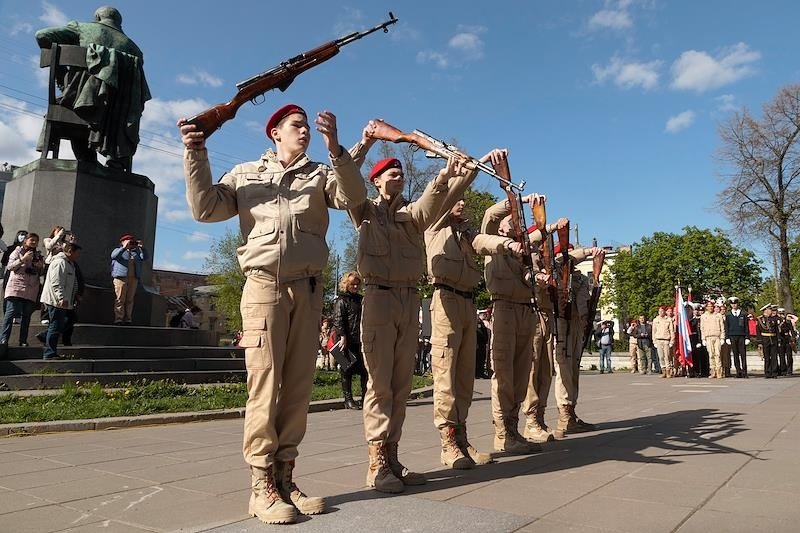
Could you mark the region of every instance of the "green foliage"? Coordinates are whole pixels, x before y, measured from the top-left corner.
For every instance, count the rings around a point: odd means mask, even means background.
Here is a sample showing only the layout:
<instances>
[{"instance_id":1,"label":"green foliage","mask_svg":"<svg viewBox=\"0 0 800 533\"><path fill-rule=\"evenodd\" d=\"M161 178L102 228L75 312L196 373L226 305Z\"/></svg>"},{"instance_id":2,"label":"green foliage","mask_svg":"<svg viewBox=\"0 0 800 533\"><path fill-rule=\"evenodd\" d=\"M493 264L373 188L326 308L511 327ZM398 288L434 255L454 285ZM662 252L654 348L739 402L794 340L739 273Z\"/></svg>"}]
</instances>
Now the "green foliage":
<instances>
[{"instance_id":1,"label":"green foliage","mask_svg":"<svg viewBox=\"0 0 800 533\"><path fill-rule=\"evenodd\" d=\"M761 288L761 263L750 250L736 247L721 230L701 229L688 225L682 234L657 232L633 245L632 252L620 251L610 269L610 275L605 280L605 301L613 304L619 318L624 319L641 314L651 317L655 315L658 305L667 305L674 301L674 288L678 281L684 286L691 286L696 302L704 295L720 291L726 296L737 295L745 308L754 303Z\"/></svg>"},{"instance_id":2,"label":"green foliage","mask_svg":"<svg viewBox=\"0 0 800 533\"><path fill-rule=\"evenodd\" d=\"M131 383L121 388L105 390L97 383L79 385L65 384L60 393L52 395L26 396L7 395L0 397L0 423L21 423L39 421L68 420L174 412L185 412L244 407L247 399L246 383L235 383L219 386L195 387L178 384L170 380ZM339 372L328 372L316 370L311 401L340 398ZM412 383L413 389L432 385L432 378L415 376ZM354 384L354 394L360 395L358 384Z\"/></svg>"},{"instance_id":3,"label":"green foliage","mask_svg":"<svg viewBox=\"0 0 800 533\"><path fill-rule=\"evenodd\" d=\"M229 331L237 331L242 329L242 321L240 309L241 297L245 282L245 278L238 262L237 248L242 245L241 235L228 229L223 236L212 244L209 256L205 261L204 268L211 273L208 278L210 284L218 286L219 290L214 297L216 308L226 316L226 325Z\"/></svg>"},{"instance_id":4,"label":"green foliage","mask_svg":"<svg viewBox=\"0 0 800 533\"><path fill-rule=\"evenodd\" d=\"M484 214L486 210L498 202L498 198L492 193L485 191L477 191L471 188L465 191L464 199L466 206L465 211L471 223L476 230L480 230ZM482 275L478 286L475 290L475 302L478 309L483 309L491 304L491 296L486 288L485 279ZM484 273L484 260L483 256L478 256L476 260L481 273Z\"/></svg>"}]
</instances>

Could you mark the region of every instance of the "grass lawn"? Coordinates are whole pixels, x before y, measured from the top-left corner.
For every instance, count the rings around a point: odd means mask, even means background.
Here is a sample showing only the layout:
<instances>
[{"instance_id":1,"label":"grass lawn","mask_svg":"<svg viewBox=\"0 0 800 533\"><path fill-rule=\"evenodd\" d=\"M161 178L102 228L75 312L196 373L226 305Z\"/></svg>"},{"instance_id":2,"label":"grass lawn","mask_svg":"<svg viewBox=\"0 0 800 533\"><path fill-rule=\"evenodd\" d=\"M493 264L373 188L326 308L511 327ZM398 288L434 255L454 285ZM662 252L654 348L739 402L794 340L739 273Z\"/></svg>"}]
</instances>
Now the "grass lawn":
<instances>
[{"instance_id":1,"label":"grass lawn","mask_svg":"<svg viewBox=\"0 0 800 533\"><path fill-rule=\"evenodd\" d=\"M19 423L39 421L69 420L175 412L197 411L244 407L247 399L246 386L242 383L204 387L192 387L168 381L156 381L145 383L137 383L115 390L104 390L98 383L80 386L66 385L60 393L55 395L29 396L8 395L0 398L0 423ZM316 371L312 400L334 399L342 396L338 372ZM428 376L414 376L412 385L414 389L432 385L432 379ZM360 386L354 382L354 395L360 396Z\"/></svg>"}]
</instances>

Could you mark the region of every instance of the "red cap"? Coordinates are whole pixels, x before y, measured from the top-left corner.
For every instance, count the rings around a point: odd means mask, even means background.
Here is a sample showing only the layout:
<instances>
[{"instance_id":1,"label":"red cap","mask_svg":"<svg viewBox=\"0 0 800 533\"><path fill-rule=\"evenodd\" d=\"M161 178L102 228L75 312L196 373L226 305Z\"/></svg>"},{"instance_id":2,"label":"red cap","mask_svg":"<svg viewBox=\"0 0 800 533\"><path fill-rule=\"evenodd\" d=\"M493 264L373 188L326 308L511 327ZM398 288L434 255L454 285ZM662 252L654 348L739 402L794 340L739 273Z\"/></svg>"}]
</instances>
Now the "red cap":
<instances>
[{"instance_id":1,"label":"red cap","mask_svg":"<svg viewBox=\"0 0 800 533\"><path fill-rule=\"evenodd\" d=\"M560 243L556 243L554 247L554 254L558 254L561 252ZM571 243L569 243L568 246L568 250L572 250L574 249L574 245Z\"/></svg>"},{"instance_id":2,"label":"red cap","mask_svg":"<svg viewBox=\"0 0 800 533\"><path fill-rule=\"evenodd\" d=\"M534 224L527 229L527 233L530 234L534 232L539 228Z\"/></svg>"},{"instance_id":3,"label":"red cap","mask_svg":"<svg viewBox=\"0 0 800 533\"><path fill-rule=\"evenodd\" d=\"M121 236L119 240L120 244L121 243L127 240L133 240L134 238L135 237L129 234L124 234L126 235Z\"/></svg>"},{"instance_id":4,"label":"red cap","mask_svg":"<svg viewBox=\"0 0 800 533\"><path fill-rule=\"evenodd\" d=\"M294 113L300 113L307 117L307 112L299 106L295 104L288 104L275 111L266 124L265 130L267 137L274 141L271 134L271 130L276 127L281 120L287 116Z\"/></svg>"},{"instance_id":5,"label":"red cap","mask_svg":"<svg viewBox=\"0 0 800 533\"><path fill-rule=\"evenodd\" d=\"M402 166L400 161L395 158L389 158L378 161L372 168L369 177L370 181L374 183L375 179L382 173L387 170L391 168L397 168L402 170Z\"/></svg>"}]
</instances>

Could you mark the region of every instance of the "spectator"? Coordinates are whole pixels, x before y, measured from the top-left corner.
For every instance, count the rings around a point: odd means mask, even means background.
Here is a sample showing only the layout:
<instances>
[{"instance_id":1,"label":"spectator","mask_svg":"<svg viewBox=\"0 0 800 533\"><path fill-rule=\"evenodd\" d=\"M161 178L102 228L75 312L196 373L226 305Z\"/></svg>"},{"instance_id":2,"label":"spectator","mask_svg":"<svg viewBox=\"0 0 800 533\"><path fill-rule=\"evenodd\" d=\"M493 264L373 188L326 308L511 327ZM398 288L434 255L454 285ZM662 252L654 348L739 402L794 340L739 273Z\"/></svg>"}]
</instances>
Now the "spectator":
<instances>
[{"instance_id":1,"label":"spectator","mask_svg":"<svg viewBox=\"0 0 800 533\"><path fill-rule=\"evenodd\" d=\"M639 373L639 368L638 360L639 358L638 341L635 334L639 323L636 319L631 321L626 329L626 334L628 335L629 343L629 354L631 373Z\"/></svg>"},{"instance_id":2,"label":"spectator","mask_svg":"<svg viewBox=\"0 0 800 533\"><path fill-rule=\"evenodd\" d=\"M4 269L3 284L3 291L5 292L9 277L10 272L7 267L11 253L18 247L22 245L27 235L27 231L23 230L19 230L16 234L15 238L6 248L3 253L2 258L0 261Z\"/></svg>"},{"instance_id":3,"label":"spectator","mask_svg":"<svg viewBox=\"0 0 800 533\"><path fill-rule=\"evenodd\" d=\"M9 257L8 264L9 277L5 292L5 315L3 321L2 333L0 333L0 344L7 345L10 337L13 319L19 317L20 325L19 346L26 346L31 314L39 291L39 277L42 272L44 261L42 256L37 250L39 236L34 233L27 234L21 246L16 247Z\"/></svg>"},{"instance_id":4,"label":"spectator","mask_svg":"<svg viewBox=\"0 0 800 533\"><path fill-rule=\"evenodd\" d=\"M114 309L115 316L114 325L131 324L136 289L141 278L141 270L143 262L148 258L142 242L127 233L120 238L121 245L111 252L112 275L116 299Z\"/></svg>"},{"instance_id":5,"label":"spectator","mask_svg":"<svg viewBox=\"0 0 800 533\"><path fill-rule=\"evenodd\" d=\"M199 324L196 319L196 315L197 315L201 312L200 308L193 304L190 308L185 309L184 313L180 320L179 327L183 329L199 329Z\"/></svg>"},{"instance_id":6,"label":"spectator","mask_svg":"<svg viewBox=\"0 0 800 533\"><path fill-rule=\"evenodd\" d=\"M0 225L0 256L4 256L6 251L8 247L4 241L3 242L2 237L4 233L4 229L1 223ZM5 263L2 264L2 269L0 269L0 274L4 274L4 271Z\"/></svg>"},{"instance_id":7,"label":"spectator","mask_svg":"<svg viewBox=\"0 0 800 533\"><path fill-rule=\"evenodd\" d=\"M361 345L360 330L362 311L362 301L363 297L360 293L362 279L355 270L344 274L339 284L339 296L334 304L332 326L343 352L347 350L355 357L355 361L349 368L345 368L340 365L341 381L346 409L363 409L363 396L366 389L368 375L364 362L363 354ZM355 402L352 393L352 380L355 375L359 376L362 394L362 402Z\"/></svg>"},{"instance_id":8,"label":"spectator","mask_svg":"<svg viewBox=\"0 0 800 533\"><path fill-rule=\"evenodd\" d=\"M72 309L67 310L65 324L62 336L64 346L72 346L72 335L74 330L74 326L77 322L78 318L77 310L83 295L85 287L84 279L78 262L73 262L76 277L77 289L74 304ZM70 243L77 244L77 238L75 234L67 230L64 236L65 245Z\"/></svg>"},{"instance_id":9,"label":"spectator","mask_svg":"<svg viewBox=\"0 0 800 533\"><path fill-rule=\"evenodd\" d=\"M607 373L613 373L611 363L611 355L613 346L614 336L613 322L608 320L600 323L600 326L598 334L598 343L600 350L600 373L604 373L604 361Z\"/></svg>"},{"instance_id":10,"label":"spectator","mask_svg":"<svg viewBox=\"0 0 800 533\"><path fill-rule=\"evenodd\" d=\"M62 226L56 225L51 230L49 236L44 238L43 242L45 250L45 264L42 276L46 277L48 267L52 260L63 250L65 230ZM42 325L48 325L48 316L45 304L40 303L40 319ZM41 296L42 287L41 286L38 301Z\"/></svg>"},{"instance_id":11,"label":"spectator","mask_svg":"<svg viewBox=\"0 0 800 533\"><path fill-rule=\"evenodd\" d=\"M487 365L488 349L490 337L490 333L487 324L487 312L484 308L478 311L476 343L476 358L475 377L481 379L488 379L489 377Z\"/></svg>"},{"instance_id":12,"label":"spectator","mask_svg":"<svg viewBox=\"0 0 800 533\"><path fill-rule=\"evenodd\" d=\"M643 374L647 374L650 370L650 366L653 358L651 349L652 327L647 321L644 315L640 315L637 322L637 326L634 334L637 339L638 348L640 353L641 360L640 368Z\"/></svg>"},{"instance_id":13,"label":"spectator","mask_svg":"<svg viewBox=\"0 0 800 533\"><path fill-rule=\"evenodd\" d=\"M43 353L43 359L48 360L60 358L56 351L59 334L65 330L67 315L67 311L74 308L78 287L75 264L80 254L80 246L73 243L67 243L62 250L52 261L46 276L42 294L42 301L47 307L49 323L45 338L45 345Z\"/></svg>"}]
</instances>

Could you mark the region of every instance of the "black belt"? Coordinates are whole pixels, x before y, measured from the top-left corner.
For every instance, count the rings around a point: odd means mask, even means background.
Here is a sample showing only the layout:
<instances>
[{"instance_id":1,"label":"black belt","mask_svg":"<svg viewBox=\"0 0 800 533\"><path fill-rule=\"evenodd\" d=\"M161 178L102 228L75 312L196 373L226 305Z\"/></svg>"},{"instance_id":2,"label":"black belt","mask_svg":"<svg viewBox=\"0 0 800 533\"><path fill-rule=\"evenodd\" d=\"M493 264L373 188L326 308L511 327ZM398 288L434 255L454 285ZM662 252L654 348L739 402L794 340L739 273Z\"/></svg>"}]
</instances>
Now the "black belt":
<instances>
[{"instance_id":1,"label":"black belt","mask_svg":"<svg viewBox=\"0 0 800 533\"><path fill-rule=\"evenodd\" d=\"M443 284L435 283L434 286L435 288L448 291L456 294L470 300L474 298L474 292L462 291L454 288Z\"/></svg>"}]
</instances>

